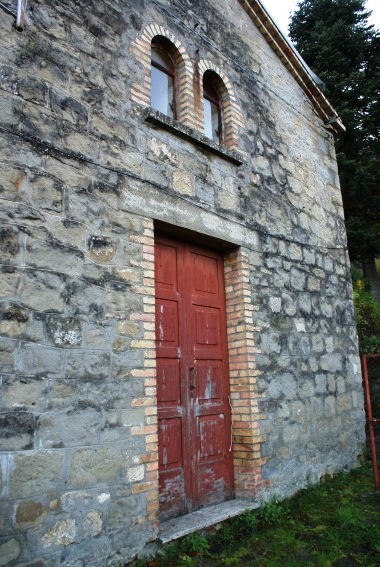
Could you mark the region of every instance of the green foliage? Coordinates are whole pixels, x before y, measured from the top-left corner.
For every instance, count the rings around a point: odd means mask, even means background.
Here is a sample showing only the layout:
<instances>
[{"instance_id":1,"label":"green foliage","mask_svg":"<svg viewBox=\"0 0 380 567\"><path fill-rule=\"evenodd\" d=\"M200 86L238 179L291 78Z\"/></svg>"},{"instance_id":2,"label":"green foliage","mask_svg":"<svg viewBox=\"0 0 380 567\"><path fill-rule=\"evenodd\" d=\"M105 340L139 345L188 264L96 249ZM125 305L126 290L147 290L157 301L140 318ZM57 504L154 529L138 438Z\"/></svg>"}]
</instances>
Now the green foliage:
<instances>
[{"instance_id":1,"label":"green foliage","mask_svg":"<svg viewBox=\"0 0 380 567\"><path fill-rule=\"evenodd\" d=\"M173 544L164 546L157 557L158 567L180 567L185 564L194 567L245 567L250 565L259 567L297 567L301 566L328 567L343 565L364 565L368 567L380 566L380 528L379 515L380 493L375 491L373 485L373 472L370 462L363 467L349 473L343 473L323 479L320 484L301 491L291 499L280 502L272 501L259 510L248 512L226 521L208 538L199 533L191 534ZM148 562L142 562L137 564L146 567ZM197 555L190 557L191 551L196 551Z\"/></svg>"},{"instance_id":2,"label":"green foliage","mask_svg":"<svg viewBox=\"0 0 380 567\"><path fill-rule=\"evenodd\" d=\"M194 532L186 536L182 541L182 549L186 552L204 553L208 550L210 546L205 536L204 536L198 532Z\"/></svg>"},{"instance_id":3,"label":"green foliage","mask_svg":"<svg viewBox=\"0 0 380 567\"><path fill-rule=\"evenodd\" d=\"M231 520L231 525L234 531L242 535L252 534L252 532L256 529L259 522L259 518L256 511L249 510L237 516Z\"/></svg>"},{"instance_id":4,"label":"green foliage","mask_svg":"<svg viewBox=\"0 0 380 567\"><path fill-rule=\"evenodd\" d=\"M277 526L285 522L289 515L289 510L287 502L270 501L265 506L258 514L259 521L263 524L267 526Z\"/></svg>"},{"instance_id":5,"label":"green foliage","mask_svg":"<svg viewBox=\"0 0 380 567\"><path fill-rule=\"evenodd\" d=\"M180 558L181 564L186 565L190 565L190 566L194 565L194 559L188 555L184 554L186 555L181 555Z\"/></svg>"},{"instance_id":6,"label":"green foliage","mask_svg":"<svg viewBox=\"0 0 380 567\"><path fill-rule=\"evenodd\" d=\"M353 506L345 504L336 508L335 512L335 516L336 522L340 527L349 529L352 528L361 528L363 525L363 520L360 512Z\"/></svg>"},{"instance_id":7,"label":"green foliage","mask_svg":"<svg viewBox=\"0 0 380 567\"><path fill-rule=\"evenodd\" d=\"M370 353L380 353L380 303L376 301L368 290L365 280L359 278L355 272L353 272L354 298L356 322L359 340L359 346L361 354Z\"/></svg>"},{"instance_id":8,"label":"green foliage","mask_svg":"<svg viewBox=\"0 0 380 567\"><path fill-rule=\"evenodd\" d=\"M342 118L347 130L337 138L337 155L347 227L349 251L351 259L364 261L380 256L380 170L378 166L380 157L380 33L369 26L367 20L369 13L365 8L365 0L299 0L298 10L293 14L290 29L290 37L307 63L325 84L325 94Z\"/></svg>"}]
</instances>

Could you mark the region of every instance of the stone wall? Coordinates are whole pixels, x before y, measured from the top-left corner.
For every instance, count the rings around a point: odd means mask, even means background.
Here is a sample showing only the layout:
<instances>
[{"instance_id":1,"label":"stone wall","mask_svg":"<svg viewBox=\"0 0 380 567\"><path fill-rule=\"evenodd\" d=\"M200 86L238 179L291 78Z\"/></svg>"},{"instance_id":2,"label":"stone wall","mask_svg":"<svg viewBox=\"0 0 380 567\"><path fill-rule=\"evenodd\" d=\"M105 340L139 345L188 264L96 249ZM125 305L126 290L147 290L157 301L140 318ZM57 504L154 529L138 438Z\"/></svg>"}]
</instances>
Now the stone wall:
<instances>
[{"instance_id":1,"label":"stone wall","mask_svg":"<svg viewBox=\"0 0 380 567\"><path fill-rule=\"evenodd\" d=\"M231 401L235 412L233 445L236 491L261 500L289 495L324 475L355 466L363 446L364 418L360 373L342 205L332 138L304 94L237 1L61 1L30 0L25 31L14 30L14 18L0 7L0 80L1 316L1 514L0 565L95 567L133 558L158 532L158 475L154 324L154 221L161 221L224 245L230 362ZM190 64L210 60L231 83L236 100L236 116L243 116L232 151L220 152L198 132L199 116L180 125L146 121L148 106L131 95L136 84L143 84L144 65L131 48L152 24L168 30L186 50Z\"/></svg>"}]
</instances>

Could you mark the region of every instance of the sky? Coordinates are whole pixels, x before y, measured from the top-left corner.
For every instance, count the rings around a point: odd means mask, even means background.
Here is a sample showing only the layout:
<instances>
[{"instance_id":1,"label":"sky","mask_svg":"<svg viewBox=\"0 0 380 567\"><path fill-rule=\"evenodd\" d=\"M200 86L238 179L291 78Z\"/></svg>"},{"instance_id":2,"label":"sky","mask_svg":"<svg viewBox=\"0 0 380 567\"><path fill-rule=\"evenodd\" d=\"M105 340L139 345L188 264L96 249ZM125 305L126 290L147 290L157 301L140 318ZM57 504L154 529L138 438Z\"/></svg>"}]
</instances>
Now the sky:
<instances>
[{"instance_id":1,"label":"sky","mask_svg":"<svg viewBox=\"0 0 380 567\"><path fill-rule=\"evenodd\" d=\"M297 2L297 0L262 0L262 2L272 17L283 32L288 33L289 16L290 12L295 11ZM370 19L369 18L369 23L374 25L380 31L380 0L367 0L366 5L366 9L374 11Z\"/></svg>"}]
</instances>

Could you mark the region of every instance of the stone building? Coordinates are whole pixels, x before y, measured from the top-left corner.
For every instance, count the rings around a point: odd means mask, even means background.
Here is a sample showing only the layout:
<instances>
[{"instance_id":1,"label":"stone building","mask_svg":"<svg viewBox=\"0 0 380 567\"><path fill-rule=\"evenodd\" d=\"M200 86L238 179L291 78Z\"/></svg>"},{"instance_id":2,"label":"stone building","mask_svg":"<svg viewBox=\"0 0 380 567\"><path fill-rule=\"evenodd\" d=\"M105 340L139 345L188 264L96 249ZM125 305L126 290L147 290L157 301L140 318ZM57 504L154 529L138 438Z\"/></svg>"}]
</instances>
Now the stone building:
<instances>
[{"instance_id":1,"label":"stone building","mask_svg":"<svg viewBox=\"0 0 380 567\"><path fill-rule=\"evenodd\" d=\"M321 90L317 80L276 27L258 0L29 0L24 30L15 30L16 1L2 0L0 11L0 61L1 333L1 514L0 565L102 567L147 552L160 535L169 540L173 517L181 516L183 531L225 517L274 497L286 497L324 476L356 465L364 440L363 402L344 223L333 137L343 126Z\"/></svg>"}]
</instances>

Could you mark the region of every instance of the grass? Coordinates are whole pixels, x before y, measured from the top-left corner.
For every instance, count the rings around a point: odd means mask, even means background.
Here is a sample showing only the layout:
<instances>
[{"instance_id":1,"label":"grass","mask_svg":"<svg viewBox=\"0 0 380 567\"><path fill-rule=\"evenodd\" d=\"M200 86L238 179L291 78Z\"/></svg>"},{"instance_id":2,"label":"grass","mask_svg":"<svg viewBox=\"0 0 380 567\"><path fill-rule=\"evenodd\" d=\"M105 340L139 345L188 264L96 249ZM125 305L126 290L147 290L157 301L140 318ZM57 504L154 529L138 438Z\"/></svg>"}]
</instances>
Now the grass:
<instances>
[{"instance_id":1,"label":"grass","mask_svg":"<svg viewBox=\"0 0 380 567\"><path fill-rule=\"evenodd\" d=\"M342 473L306 490L302 490L294 498L281 502L271 502L259 511L249 512L223 523L219 530L206 537L198 532L162 549L162 554L156 557L157 567L175 567L187 565L194 567L286 567L314 566L319 567L351 567L355 566L380 567L380 493L374 490L371 463L367 464L351 473ZM146 567L147 561L138 564Z\"/></svg>"}]
</instances>

